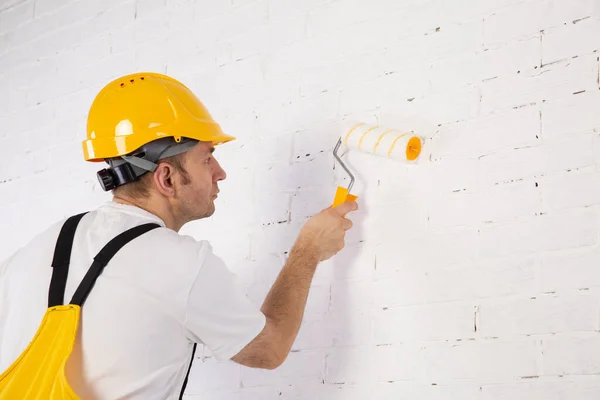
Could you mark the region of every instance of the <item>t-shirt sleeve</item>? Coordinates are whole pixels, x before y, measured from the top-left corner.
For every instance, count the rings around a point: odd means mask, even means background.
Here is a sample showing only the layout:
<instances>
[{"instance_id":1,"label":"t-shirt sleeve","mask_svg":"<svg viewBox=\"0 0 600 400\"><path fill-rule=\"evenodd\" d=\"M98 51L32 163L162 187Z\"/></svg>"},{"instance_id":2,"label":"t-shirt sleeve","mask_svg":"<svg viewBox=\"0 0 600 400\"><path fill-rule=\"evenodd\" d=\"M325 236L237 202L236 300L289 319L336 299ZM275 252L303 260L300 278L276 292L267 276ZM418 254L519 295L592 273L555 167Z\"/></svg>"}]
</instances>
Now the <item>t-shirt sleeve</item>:
<instances>
[{"instance_id":1,"label":"t-shirt sleeve","mask_svg":"<svg viewBox=\"0 0 600 400\"><path fill-rule=\"evenodd\" d=\"M228 270L224 262L213 253L211 245L207 242L200 242L202 246L199 252L200 266L196 277L191 286L186 305L185 325L193 341L203 342L218 360L227 360L233 357L257 336L264 328L266 321L264 314L249 300L237 276Z\"/></svg>"}]
</instances>

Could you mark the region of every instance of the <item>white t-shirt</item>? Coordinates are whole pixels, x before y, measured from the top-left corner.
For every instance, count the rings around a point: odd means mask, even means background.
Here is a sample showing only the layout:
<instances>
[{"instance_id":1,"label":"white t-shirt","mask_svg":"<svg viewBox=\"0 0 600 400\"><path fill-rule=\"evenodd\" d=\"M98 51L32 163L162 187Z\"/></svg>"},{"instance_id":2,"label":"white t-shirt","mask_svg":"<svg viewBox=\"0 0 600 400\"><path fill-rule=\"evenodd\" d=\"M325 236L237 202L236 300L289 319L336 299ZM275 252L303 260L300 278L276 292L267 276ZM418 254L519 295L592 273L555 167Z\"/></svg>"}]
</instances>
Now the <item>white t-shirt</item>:
<instances>
[{"instance_id":1,"label":"white t-shirt","mask_svg":"<svg viewBox=\"0 0 600 400\"><path fill-rule=\"evenodd\" d=\"M74 391L84 399L178 399L190 362L194 342L203 343L217 359L226 360L235 355L262 331L266 320L263 314L249 301L236 277L213 252L209 243L184 236L164 227L164 222L153 214L136 207L110 202L84 216L76 230L65 294L65 303L68 303L99 250L114 237L132 227L151 222L158 223L161 227L148 232L125 245L108 264L98 279L83 307L78 338L67 367L67 377ZM48 305L48 290L52 271L51 264L58 235L64 220L52 226L0 265L0 373L6 370L28 345L36 332Z\"/></svg>"}]
</instances>

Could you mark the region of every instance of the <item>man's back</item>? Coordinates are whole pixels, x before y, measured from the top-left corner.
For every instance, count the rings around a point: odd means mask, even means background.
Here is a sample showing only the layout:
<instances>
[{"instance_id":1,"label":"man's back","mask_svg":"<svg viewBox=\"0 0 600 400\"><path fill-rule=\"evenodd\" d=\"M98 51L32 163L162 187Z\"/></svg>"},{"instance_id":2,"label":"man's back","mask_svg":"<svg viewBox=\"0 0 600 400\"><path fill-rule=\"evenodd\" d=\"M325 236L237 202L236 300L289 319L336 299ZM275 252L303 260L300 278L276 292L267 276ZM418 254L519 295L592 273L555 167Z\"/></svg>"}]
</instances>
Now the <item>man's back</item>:
<instances>
[{"instance_id":1,"label":"man's back","mask_svg":"<svg viewBox=\"0 0 600 400\"><path fill-rule=\"evenodd\" d=\"M165 228L159 228L137 238L118 252L101 274L83 307L78 338L66 369L69 382L76 393L83 398L116 399L169 399L178 398L192 356L193 342L206 341L218 358L226 359L232 356L263 329L264 317L243 298L224 300L210 285L229 293L235 285L235 279L212 254L209 243L196 241ZM48 288L52 271L51 262L57 237L63 221L42 233L3 264L0 268L0 370L4 371L27 346L38 328L47 306ZM65 294L65 304L69 301L98 252L106 243L125 230L149 222L165 225L159 218L139 208L111 202L84 216L76 232ZM222 307L232 320L226 325L210 312L222 301L229 302ZM231 336L221 333L232 328L234 332Z\"/></svg>"}]
</instances>

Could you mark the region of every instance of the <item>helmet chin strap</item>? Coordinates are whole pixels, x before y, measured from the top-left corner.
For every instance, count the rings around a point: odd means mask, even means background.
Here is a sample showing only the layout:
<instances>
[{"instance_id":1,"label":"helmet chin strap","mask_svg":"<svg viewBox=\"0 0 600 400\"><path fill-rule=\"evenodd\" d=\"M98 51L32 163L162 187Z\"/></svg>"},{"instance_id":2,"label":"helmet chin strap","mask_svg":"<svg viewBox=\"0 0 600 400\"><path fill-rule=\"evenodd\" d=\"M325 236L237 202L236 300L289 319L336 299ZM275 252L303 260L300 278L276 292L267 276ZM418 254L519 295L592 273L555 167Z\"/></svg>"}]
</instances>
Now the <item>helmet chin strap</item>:
<instances>
[{"instance_id":1,"label":"helmet chin strap","mask_svg":"<svg viewBox=\"0 0 600 400\"><path fill-rule=\"evenodd\" d=\"M148 171L150 172L154 172L154 171L158 165L158 164L148 160L134 156L121 156L122 159L126 161L126 162L143 170L144 170L144 172Z\"/></svg>"},{"instance_id":2,"label":"helmet chin strap","mask_svg":"<svg viewBox=\"0 0 600 400\"><path fill-rule=\"evenodd\" d=\"M98 179L104 191L111 190L122 185L136 180L147 172L153 172L158 166L157 162L163 159L187 152L198 144L197 140L182 138L182 141L178 143L171 138L164 138L149 143L134 152L130 155L126 155L112 159L106 160L110 167L102 170L97 173Z\"/></svg>"}]
</instances>

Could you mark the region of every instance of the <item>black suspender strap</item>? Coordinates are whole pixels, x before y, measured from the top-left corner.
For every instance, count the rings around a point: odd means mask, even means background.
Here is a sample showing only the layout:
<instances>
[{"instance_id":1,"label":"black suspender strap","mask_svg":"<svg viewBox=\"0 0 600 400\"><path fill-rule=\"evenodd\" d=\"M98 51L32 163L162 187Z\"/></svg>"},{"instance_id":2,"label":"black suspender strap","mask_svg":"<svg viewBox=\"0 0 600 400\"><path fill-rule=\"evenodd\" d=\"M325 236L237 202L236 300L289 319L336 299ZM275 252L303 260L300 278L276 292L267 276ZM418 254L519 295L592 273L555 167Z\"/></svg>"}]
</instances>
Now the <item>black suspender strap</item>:
<instances>
[{"instance_id":1,"label":"black suspender strap","mask_svg":"<svg viewBox=\"0 0 600 400\"><path fill-rule=\"evenodd\" d=\"M191 358L183 385L180 393L179 400L182 400L188 381L189 376L194 359L197 347L197 343L193 343L193 349Z\"/></svg>"},{"instance_id":2,"label":"black suspender strap","mask_svg":"<svg viewBox=\"0 0 600 400\"><path fill-rule=\"evenodd\" d=\"M159 225L154 223L148 223L130 229L120 234L107 243L94 258L94 261L74 294L70 304L82 306L86 300L97 279L102 272L104 268L113 257L121 248L134 239L149 231L159 227Z\"/></svg>"},{"instance_id":3,"label":"black suspender strap","mask_svg":"<svg viewBox=\"0 0 600 400\"><path fill-rule=\"evenodd\" d=\"M64 295L75 232L80 220L87 213L83 213L70 217L64 224L58 238L52 263L53 271L49 291L49 307L62 305L64 301ZM148 223L130 229L120 234L107 243L94 258L94 261L76 290L70 303L82 307L100 274L108 263L121 248L134 239L160 226L154 223ZM179 399L183 398L198 344L194 343L190 362L180 394Z\"/></svg>"},{"instance_id":4,"label":"black suspender strap","mask_svg":"<svg viewBox=\"0 0 600 400\"><path fill-rule=\"evenodd\" d=\"M61 229L55 248L52 264L53 271L49 288L48 303L48 307L53 307L59 305L63 305L64 299L64 295L68 273L74 236L78 225L81 219L86 213L82 213L77 215L72 216L66 220Z\"/></svg>"}]
</instances>

